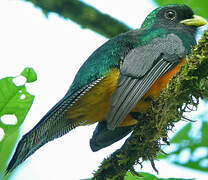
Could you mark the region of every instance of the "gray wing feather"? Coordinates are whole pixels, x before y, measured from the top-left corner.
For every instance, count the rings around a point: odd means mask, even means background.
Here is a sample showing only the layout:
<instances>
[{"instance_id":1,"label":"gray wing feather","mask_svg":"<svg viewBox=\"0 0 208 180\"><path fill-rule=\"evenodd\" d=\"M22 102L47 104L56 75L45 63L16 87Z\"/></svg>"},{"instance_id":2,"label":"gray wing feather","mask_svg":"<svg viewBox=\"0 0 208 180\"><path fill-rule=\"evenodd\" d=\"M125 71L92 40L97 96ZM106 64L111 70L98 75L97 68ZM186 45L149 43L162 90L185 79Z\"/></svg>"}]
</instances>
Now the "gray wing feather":
<instances>
[{"instance_id":1,"label":"gray wing feather","mask_svg":"<svg viewBox=\"0 0 208 180\"><path fill-rule=\"evenodd\" d=\"M111 103L110 109L108 112L107 116L108 128L110 129L114 129L114 128L119 126L119 125L131 110L135 104L139 101L151 86L160 76L172 68L173 66L174 65L169 62L165 61L163 59L158 62L146 76L142 79L135 79L131 77L127 77L130 81L129 87L126 87L125 93L121 94L119 88L116 89L112 96L112 102L115 98L117 103ZM118 78L126 78L126 77L122 75ZM116 94L118 93L119 95Z\"/></svg>"}]
</instances>

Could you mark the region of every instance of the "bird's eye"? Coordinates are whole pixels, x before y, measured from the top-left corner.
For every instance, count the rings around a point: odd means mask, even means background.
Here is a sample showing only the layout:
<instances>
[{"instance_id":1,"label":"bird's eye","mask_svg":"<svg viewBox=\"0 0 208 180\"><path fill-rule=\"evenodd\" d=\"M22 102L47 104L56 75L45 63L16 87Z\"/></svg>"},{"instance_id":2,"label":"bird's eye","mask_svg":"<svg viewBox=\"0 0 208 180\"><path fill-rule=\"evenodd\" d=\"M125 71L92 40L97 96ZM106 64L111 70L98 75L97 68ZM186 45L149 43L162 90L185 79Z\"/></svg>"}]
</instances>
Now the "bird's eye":
<instances>
[{"instance_id":1,"label":"bird's eye","mask_svg":"<svg viewBox=\"0 0 208 180\"><path fill-rule=\"evenodd\" d=\"M173 10L169 10L165 12L165 18L170 19L168 20L172 20L176 18L176 12Z\"/></svg>"}]
</instances>

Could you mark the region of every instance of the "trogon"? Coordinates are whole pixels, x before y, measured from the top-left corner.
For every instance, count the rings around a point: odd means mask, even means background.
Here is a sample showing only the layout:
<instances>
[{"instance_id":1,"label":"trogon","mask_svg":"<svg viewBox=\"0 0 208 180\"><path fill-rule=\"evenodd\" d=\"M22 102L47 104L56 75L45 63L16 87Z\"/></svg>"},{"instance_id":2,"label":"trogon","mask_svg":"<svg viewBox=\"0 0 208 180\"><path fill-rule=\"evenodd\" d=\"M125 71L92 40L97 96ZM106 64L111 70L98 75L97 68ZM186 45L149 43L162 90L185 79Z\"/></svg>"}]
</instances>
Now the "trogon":
<instances>
[{"instance_id":1,"label":"trogon","mask_svg":"<svg viewBox=\"0 0 208 180\"><path fill-rule=\"evenodd\" d=\"M157 98L160 94L161 89L165 88L172 76L176 74L182 64L184 64L186 55L190 54L192 46L196 45L195 35L198 27L207 24L206 20L199 16L195 15L189 6L179 5L167 5L156 9L149 14L144 21L141 28L121 34L108 41L96 50L92 54L81 67L77 73L74 80L65 96L41 119L35 127L22 137L18 144L15 152L7 168L7 173L11 172L15 168L38 149L46 143L56 138L63 136L71 130L79 126L89 125L98 122L97 126L90 141L91 150L96 151L112 144L125 136L132 131L132 127L139 121L139 115L146 112L151 99Z\"/></svg>"}]
</instances>

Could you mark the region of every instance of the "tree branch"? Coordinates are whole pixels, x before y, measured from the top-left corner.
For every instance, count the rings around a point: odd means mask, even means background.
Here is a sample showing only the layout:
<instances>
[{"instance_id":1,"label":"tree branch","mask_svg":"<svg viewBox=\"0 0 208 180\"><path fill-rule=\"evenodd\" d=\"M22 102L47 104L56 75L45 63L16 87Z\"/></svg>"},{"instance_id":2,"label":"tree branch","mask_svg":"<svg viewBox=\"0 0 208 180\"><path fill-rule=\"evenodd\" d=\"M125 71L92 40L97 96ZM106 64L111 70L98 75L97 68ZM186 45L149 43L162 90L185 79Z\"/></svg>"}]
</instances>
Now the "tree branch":
<instances>
[{"instance_id":1,"label":"tree branch","mask_svg":"<svg viewBox=\"0 0 208 180\"><path fill-rule=\"evenodd\" d=\"M152 101L151 106L146 114L144 114L142 118L140 118L132 134L121 148L115 152L108 158L104 159L98 170L94 174L94 179L98 180L107 179L123 179L127 171L131 169L134 165L139 163L141 165L143 160L150 160L154 170L156 170L153 160L161 149L162 142L168 144L168 132L171 131L175 123L179 121L183 118L183 112L185 112L187 106L197 107L200 98L207 96L208 84L207 86L208 72L208 32L207 30L197 46L192 49L192 53L186 58L186 63L172 79L165 90L163 90L159 98Z\"/></svg>"},{"instance_id":2,"label":"tree branch","mask_svg":"<svg viewBox=\"0 0 208 180\"><path fill-rule=\"evenodd\" d=\"M54 12L65 18L69 18L70 19L81 26L83 28L87 28L100 34L108 38L111 38L118 34L131 30L129 29L131 28L112 17L106 14L102 13L96 9L80 1L76 0L52 0L48 1L44 0L24 0L31 2L36 6L40 7L46 16L49 12Z\"/></svg>"}]
</instances>

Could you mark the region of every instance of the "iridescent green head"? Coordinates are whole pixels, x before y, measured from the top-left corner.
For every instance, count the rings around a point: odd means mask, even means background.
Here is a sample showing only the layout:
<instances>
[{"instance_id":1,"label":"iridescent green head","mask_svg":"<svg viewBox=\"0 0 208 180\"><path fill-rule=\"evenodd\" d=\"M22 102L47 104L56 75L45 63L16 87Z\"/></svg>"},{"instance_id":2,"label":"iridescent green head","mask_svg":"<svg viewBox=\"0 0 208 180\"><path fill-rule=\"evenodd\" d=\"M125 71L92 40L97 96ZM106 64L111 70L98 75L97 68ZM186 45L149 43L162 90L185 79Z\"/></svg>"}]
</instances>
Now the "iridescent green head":
<instances>
[{"instance_id":1,"label":"iridescent green head","mask_svg":"<svg viewBox=\"0 0 208 180\"><path fill-rule=\"evenodd\" d=\"M153 11L147 16L142 25L141 28L146 29L157 27L174 28L177 26L183 28L186 26L191 26L191 28L196 29L196 27L205 25L207 22L205 19L199 16L194 15L194 14L191 8L186 5L182 4L175 4L173 5L168 5L161 7L158 8Z\"/></svg>"}]
</instances>

